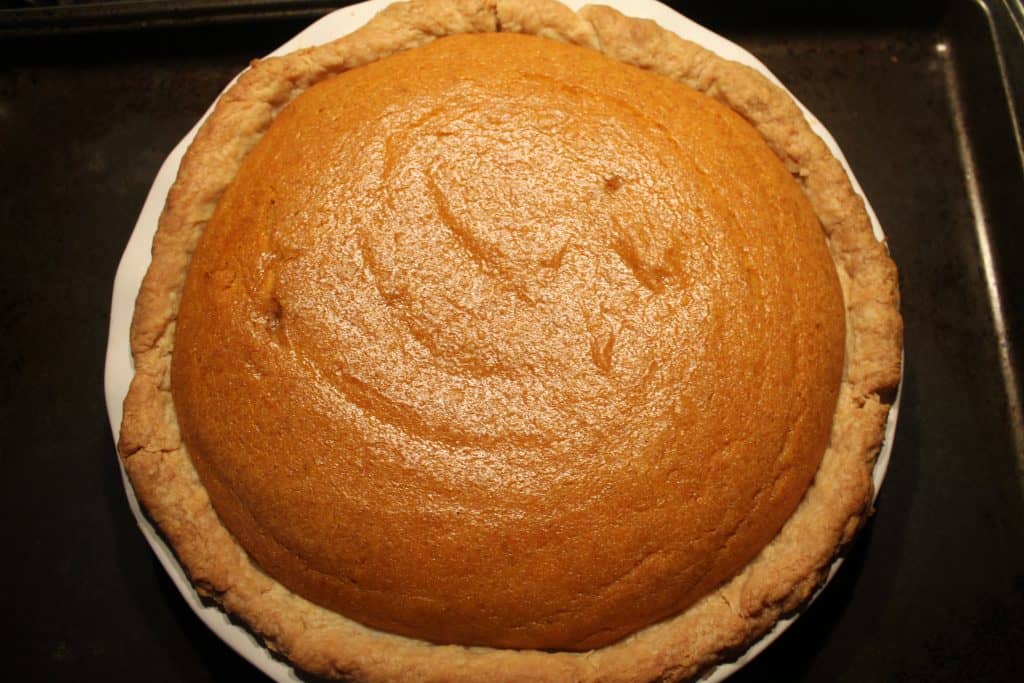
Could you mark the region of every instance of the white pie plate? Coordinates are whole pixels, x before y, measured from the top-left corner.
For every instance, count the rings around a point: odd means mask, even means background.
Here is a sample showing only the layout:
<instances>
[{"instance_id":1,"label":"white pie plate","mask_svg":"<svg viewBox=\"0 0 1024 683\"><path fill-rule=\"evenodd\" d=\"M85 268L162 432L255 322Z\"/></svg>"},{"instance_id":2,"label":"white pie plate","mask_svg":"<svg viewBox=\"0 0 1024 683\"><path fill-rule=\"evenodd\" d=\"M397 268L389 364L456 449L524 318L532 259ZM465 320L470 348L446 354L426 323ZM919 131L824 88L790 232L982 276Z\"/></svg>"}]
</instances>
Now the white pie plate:
<instances>
[{"instance_id":1,"label":"white pie plate","mask_svg":"<svg viewBox=\"0 0 1024 683\"><path fill-rule=\"evenodd\" d=\"M108 414L115 441L119 435L124 400L134 373L129 341L129 332L136 298L151 258L150 251L160 215L184 154L210 110L203 116L167 157L156 176L119 265L114 284L105 373L105 391ZM172 551L142 511L123 468L122 475L129 504L140 528L161 563L188 604L201 620L228 645L275 681L300 681L296 671L272 654L246 629L230 620L219 608L203 603ZM755 68L780 86L778 79L749 52L655 0L604 0L603 4L610 5L631 16L653 19L661 26L724 57ZM282 55L301 48L324 43L354 31L394 0L370 0L332 12L299 33L270 55ZM742 667L782 634L795 619L796 615L782 621L735 660L718 666L706 675L706 681L721 681ZM873 473L876 496L887 470L896 423L900 396L899 392L889 414L884 442ZM797 101L815 133L821 137L844 166L856 191L864 195L835 140L811 112ZM866 197L865 202L877 238L883 241L884 233ZM576 10L588 3L584 0L562 0ZM841 557L831 566L828 581L832 578L842 562Z\"/></svg>"}]
</instances>

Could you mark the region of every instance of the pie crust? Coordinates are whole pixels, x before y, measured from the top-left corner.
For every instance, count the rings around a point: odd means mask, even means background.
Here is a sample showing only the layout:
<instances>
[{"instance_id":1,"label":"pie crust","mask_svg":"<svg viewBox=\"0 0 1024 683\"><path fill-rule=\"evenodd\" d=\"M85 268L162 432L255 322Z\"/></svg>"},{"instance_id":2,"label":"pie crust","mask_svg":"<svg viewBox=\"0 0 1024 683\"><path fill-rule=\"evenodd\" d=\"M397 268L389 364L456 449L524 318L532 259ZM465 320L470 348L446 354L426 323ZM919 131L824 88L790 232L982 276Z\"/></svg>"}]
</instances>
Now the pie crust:
<instances>
[{"instance_id":1,"label":"pie crust","mask_svg":"<svg viewBox=\"0 0 1024 683\"><path fill-rule=\"evenodd\" d=\"M361 30L326 45L255 63L221 98L186 155L160 220L153 248L153 260L138 297L131 338L136 373L126 398L119 450L138 497L172 545L198 590L244 621L265 643L303 669L322 676L361 680L655 680L689 679L736 653L809 598L824 579L835 556L850 541L870 511L873 467L900 372L902 333L895 266L873 234L870 219L842 167L808 125L790 96L757 72L724 59L645 20L631 19L607 7L589 5L576 14L553 0L416 0L387 8ZM669 76L726 104L754 126L802 186L820 221L837 268L846 306L847 334L846 362L830 443L811 488L777 537L738 576L682 613L603 648L584 653L519 651L434 644L372 630L294 595L255 566L219 520L180 439L170 389L170 367L178 302L194 248L224 189L278 112L305 89L335 74L453 33L517 31L589 47L620 61Z\"/></svg>"}]
</instances>

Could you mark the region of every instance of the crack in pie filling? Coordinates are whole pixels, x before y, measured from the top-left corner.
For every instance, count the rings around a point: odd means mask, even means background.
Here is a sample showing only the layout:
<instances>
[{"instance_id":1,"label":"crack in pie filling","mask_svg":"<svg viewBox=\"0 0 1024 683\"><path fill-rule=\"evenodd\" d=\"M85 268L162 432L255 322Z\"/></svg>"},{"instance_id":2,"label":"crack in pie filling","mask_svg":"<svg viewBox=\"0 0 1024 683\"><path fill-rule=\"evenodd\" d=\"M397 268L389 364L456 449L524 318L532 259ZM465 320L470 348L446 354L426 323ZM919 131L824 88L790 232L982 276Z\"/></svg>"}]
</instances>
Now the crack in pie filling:
<instances>
[{"instance_id":1,"label":"crack in pie filling","mask_svg":"<svg viewBox=\"0 0 1024 683\"><path fill-rule=\"evenodd\" d=\"M258 63L226 94L190 149L164 211L132 327L136 376L127 400L119 447L136 491L199 587L300 667L320 674L361 679L675 679L695 676L803 604L869 511L872 467L899 370L901 335L895 271L846 175L785 93L752 71L717 57L651 24L596 6L575 14L555 2L432 1L393 5L362 30L325 46Z\"/></svg>"}]
</instances>

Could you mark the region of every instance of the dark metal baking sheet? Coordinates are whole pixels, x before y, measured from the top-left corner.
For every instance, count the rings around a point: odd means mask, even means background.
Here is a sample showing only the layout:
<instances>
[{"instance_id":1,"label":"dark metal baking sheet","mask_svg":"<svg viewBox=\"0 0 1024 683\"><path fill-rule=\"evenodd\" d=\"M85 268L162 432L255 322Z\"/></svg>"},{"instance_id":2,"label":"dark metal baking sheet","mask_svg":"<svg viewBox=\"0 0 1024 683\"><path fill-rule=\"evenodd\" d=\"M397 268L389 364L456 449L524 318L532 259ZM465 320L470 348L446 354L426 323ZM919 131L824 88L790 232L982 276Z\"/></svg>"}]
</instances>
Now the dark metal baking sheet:
<instances>
[{"instance_id":1,"label":"dark metal baking sheet","mask_svg":"<svg viewBox=\"0 0 1024 683\"><path fill-rule=\"evenodd\" d=\"M953 0L890 6L881 2L678 3L684 12L753 51L834 133L880 217L901 272L907 360L902 410L888 477L878 501L878 514L850 549L848 560L819 601L735 680L1018 680L1024 668L1024 514L1020 485L1020 387L1024 190L1019 114L1024 94L1024 57L1019 4ZM136 529L125 500L103 406L102 373L110 290L118 258L160 162L228 80L252 58L273 49L323 10L323 3L231 3L231 12L179 2L149 8L147 17L106 7L107 19L91 24L52 7L45 21L23 2L0 6L0 369L0 415L5 425L0 500L3 524L0 612L6 616L5 663L11 679L192 681L255 678L259 674L207 631L179 596Z\"/></svg>"}]
</instances>

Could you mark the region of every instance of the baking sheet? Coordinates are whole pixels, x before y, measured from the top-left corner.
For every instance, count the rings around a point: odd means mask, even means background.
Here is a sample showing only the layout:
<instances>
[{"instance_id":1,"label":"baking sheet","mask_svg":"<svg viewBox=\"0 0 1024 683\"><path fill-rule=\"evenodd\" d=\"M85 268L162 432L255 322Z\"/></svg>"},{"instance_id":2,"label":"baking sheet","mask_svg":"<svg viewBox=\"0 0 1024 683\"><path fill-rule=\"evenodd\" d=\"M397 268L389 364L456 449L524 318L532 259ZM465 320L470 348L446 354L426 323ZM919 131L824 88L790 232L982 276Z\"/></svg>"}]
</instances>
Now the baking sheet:
<instances>
[{"instance_id":1,"label":"baking sheet","mask_svg":"<svg viewBox=\"0 0 1024 683\"><path fill-rule=\"evenodd\" d=\"M105 373L105 390L108 414L115 439L119 433L123 401L133 374L129 343L129 330L136 296L150 259L150 249L160 213L185 151L198 130L201 120L175 148L165 161L155 179L120 263L114 287ZM141 510L125 474L121 472L130 506L139 526L160 562L190 607L208 627L237 652L276 681L300 681L292 668L272 655L244 628L230 621L220 609L203 603L171 551ZM606 3L630 15L653 19L662 26L723 56L759 70L775 82L780 83L754 56L737 45L695 23L672 9L653 0L619 0ZM392 0L372 0L329 13L270 54L278 55L331 40L356 29L389 4ZM743 666L783 633L793 621L794 617L779 623L735 661L721 665L709 673L707 680L720 682ZM886 436L874 472L876 496L887 470L892 445L901 393L898 393L887 423ZM820 122L801 104L810 125L843 164L858 193L863 193L837 143ZM884 234L870 203L865 200L876 236L884 240ZM587 3L581 0L570 0L565 3L576 10ZM843 562L840 558L831 567L829 581Z\"/></svg>"}]
</instances>

